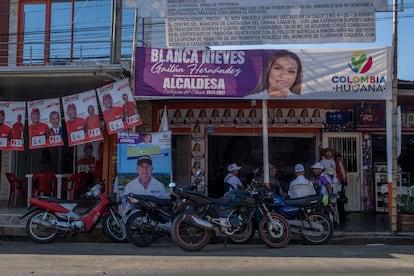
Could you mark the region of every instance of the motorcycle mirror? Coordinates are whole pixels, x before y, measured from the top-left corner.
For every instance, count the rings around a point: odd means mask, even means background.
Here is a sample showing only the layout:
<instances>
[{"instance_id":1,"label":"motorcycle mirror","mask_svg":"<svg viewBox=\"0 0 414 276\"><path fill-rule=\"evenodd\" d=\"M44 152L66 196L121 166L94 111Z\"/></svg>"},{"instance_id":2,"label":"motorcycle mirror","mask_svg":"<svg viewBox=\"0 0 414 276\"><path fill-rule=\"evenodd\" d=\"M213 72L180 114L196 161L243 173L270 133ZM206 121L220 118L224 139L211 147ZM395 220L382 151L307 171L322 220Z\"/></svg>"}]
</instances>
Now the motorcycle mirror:
<instances>
[{"instance_id":1,"label":"motorcycle mirror","mask_svg":"<svg viewBox=\"0 0 414 276\"><path fill-rule=\"evenodd\" d=\"M176 183L172 182L170 183L169 184L169 188L175 188L176 187Z\"/></svg>"}]
</instances>

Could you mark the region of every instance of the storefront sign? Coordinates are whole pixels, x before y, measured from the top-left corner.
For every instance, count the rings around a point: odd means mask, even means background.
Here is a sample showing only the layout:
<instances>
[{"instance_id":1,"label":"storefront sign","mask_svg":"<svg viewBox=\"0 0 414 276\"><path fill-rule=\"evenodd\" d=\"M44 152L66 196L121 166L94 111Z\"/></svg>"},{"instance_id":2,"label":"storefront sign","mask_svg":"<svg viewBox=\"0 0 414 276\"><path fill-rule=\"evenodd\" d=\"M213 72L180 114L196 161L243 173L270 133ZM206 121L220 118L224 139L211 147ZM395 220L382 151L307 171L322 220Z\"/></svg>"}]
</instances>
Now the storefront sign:
<instances>
[{"instance_id":1,"label":"storefront sign","mask_svg":"<svg viewBox=\"0 0 414 276\"><path fill-rule=\"evenodd\" d=\"M356 130L385 130L385 107L383 106L369 105L364 107L358 106L355 107L355 112Z\"/></svg>"},{"instance_id":2,"label":"storefront sign","mask_svg":"<svg viewBox=\"0 0 414 276\"><path fill-rule=\"evenodd\" d=\"M327 112L326 115L326 123L329 124L345 124L349 122L349 113L347 112Z\"/></svg>"},{"instance_id":3,"label":"storefront sign","mask_svg":"<svg viewBox=\"0 0 414 276\"><path fill-rule=\"evenodd\" d=\"M138 97L155 98L214 98L273 99L306 100L311 99L320 100L391 99L392 92L391 81L391 48L379 48L352 50L335 49L313 50L204 50L145 48L138 47L136 52L135 81L135 88L134 95Z\"/></svg>"}]
</instances>

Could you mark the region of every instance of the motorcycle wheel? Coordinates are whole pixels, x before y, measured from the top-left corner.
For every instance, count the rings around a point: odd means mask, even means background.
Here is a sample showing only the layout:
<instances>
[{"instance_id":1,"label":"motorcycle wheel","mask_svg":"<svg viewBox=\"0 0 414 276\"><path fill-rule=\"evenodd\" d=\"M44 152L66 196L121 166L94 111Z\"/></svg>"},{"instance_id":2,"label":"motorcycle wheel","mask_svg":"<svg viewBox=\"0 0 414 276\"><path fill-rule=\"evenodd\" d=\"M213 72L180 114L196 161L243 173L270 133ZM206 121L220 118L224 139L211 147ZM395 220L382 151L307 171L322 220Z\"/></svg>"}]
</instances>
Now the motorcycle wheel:
<instances>
[{"instance_id":1,"label":"motorcycle wheel","mask_svg":"<svg viewBox=\"0 0 414 276\"><path fill-rule=\"evenodd\" d=\"M125 225L122 220L122 218L119 214L115 214L115 218L111 215L109 215L103 218L102 225L103 231L106 236L111 240L115 242L126 242L128 241L126 233L126 229Z\"/></svg>"},{"instance_id":2,"label":"motorcycle wheel","mask_svg":"<svg viewBox=\"0 0 414 276\"><path fill-rule=\"evenodd\" d=\"M46 223L50 223L55 224L58 220L54 214L43 211L37 211L28 218L26 225L26 232L29 238L33 241L39 243L47 243L51 242L57 238L58 232L55 226L48 227L35 222L35 220L40 220Z\"/></svg>"},{"instance_id":3,"label":"motorcycle wheel","mask_svg":"<svg viewBox=\"0 0 414 276\"><path fill-rule=\"evenodd\" d=\"M303 221L302 237L307 243L316 245L325 243L329 241L333 234L333 226L332 222L329 217L324 214L315 212L308 213L308 220ZM315 229L314 227L310 227L310 223L314 223L320 226L320 229Z\"/></svg>"},{"instance_id":4,"label":"motorcycle wheel","mask_svg":"<svg viewBox=\"0 0 414 276\"><path fill-rule=\"evenodd\" d=\"M251 219L249 223L246 227L242 232L234 234L234 235L229 238L234 242L234 243L239 244L245 243L250 240L253 236L255 232L255 228L254 224L252 220Z\"/></svg>"},{"instance_id":5,"label":"motorcycle wheel","mask_svg":"<svg viewBox=\"0 0 414 276\"><path fill-rule=\"evenodd\" d=\"M174 220L171 233L172 238L176 245L185 250L190 251L198 251L207 246L210 241L211 237L211 232L208 230L187 222L185 220L185 216L190 216L199 217L198 213L190 212L185 212L178 215Z\"/></svg>"},{"instance_id":6,"label":"motorcycle wheel","mask_svg":"<svg viewBox=\"0 0 414 276\"><path fill-rule=\"evenodd\" d=\"M281 248L286 246L289 242L291 238L290 226L285 218L277 214L271 214L272 221L269 220L268 216L264 215L259 224L258 230L261 238L266 245L272 248Z\"/></svg>"},{"instance_id":7,"label":"motorcycle wheel","mask_svg":"<svg viewBox=\"0 0 414 276\"><path fill-rule=\"evenodd\" d=\"M140 210L130 215L125 225L127 238L129 242L138 247L147 247L153 244L157 238L155 235L153 227L151 225L151 216L147 216L146 212Z\"/></svg>"}]
</instances>

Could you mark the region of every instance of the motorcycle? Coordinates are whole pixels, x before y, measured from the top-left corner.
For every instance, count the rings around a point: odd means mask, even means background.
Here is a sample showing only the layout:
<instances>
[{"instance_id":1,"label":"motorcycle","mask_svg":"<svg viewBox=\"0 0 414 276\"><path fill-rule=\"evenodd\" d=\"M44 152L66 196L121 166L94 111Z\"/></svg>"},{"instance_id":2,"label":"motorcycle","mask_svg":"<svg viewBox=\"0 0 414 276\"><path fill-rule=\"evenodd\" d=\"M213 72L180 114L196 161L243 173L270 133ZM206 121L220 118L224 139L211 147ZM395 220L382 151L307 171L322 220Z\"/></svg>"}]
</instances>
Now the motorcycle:
<instances>
[{"instance_id":1,"label":"motorcycle","mask_svg":"<svg viewBox=\"0 0 414 276\"><path fill-rule=\"evenodd\" d=\"M271 214L268 208L273 201L272 193L267 193L261 184L253 180L245 190L235 190L227 193L222 198L216 199L211 198L199 193L193 192L182 192L183 202L191 208L176 216L173 222L171 235L174 242L181 248L185 250L192 251L200 250L206 246L210 241L213 235L219 237L230 238L240 234L247 233L244 237L248 237L251 233L249 228L253 226L256 212L259 211L262 218L257 226L260 237L267 246L274 248L278 248L286 246L290 240L290 230L288 222L280 215L276 214Z\"/></svg>"},{"instance_id":2,"label":"motorcycle","mask_svg":"<svg viewBox=\"0 0 414 276\"><path fill-rule=\"evenodd\" d=\"M285 200L282 196L276 195L274 197L274 202L272 205L272 211L274 211L286 218L291 228L293 234L296 234L302 237L307 243L314 244L323 244L329 241L333 234L333 225L332 221L323 210L326 208L324 201L323 195L317 194L294 199L289 199Z\"/></svg>"},{"instance_id":3,"label":"motorcycle","mask_svg":"<svg viewBox=\"0 0 414 276\"><path fill-rule=\"evenodd\" d=\"M79 232L91 232L96 226L101 219L102 221L102 227L105 235L115 242L122 242L126 241L126 231L120 215L115 212L113 208L114 203L110 200L109 195L102 191L102 184L96 184L81 198L92 198L94 203L86 212L82 213L76 212L75 208L80 206L80 201L58 199L45 196L32 197L29 201L28 211L19 218L22 219L29 216L26 225L26 232L29 238L35 242L40 243L46 243L51 242L56 239L59 234L75 234Z\"/></svg>"},{"instance_id":4,"label":"motorcycle","mask_svg":"<svg viewBox=\"0 0 414 276\"><path fill-rule=\"evenodd\" d=\"M126 234L129 242L138 247L147 247L153 244L154 242L162 237L170 237L171 228L172 222L176 215L183 211L184 211L180 193L186 191L195 191L201 182L201 178L196 178L193 183L188 184L174 192L175 188L175 183L170 183L171 195L169 199L154 197L156 196L130 194L125 196L126 200L128 204L128 208L124 212L123 219L125 222Z\"/></svg>"}]
</instances>

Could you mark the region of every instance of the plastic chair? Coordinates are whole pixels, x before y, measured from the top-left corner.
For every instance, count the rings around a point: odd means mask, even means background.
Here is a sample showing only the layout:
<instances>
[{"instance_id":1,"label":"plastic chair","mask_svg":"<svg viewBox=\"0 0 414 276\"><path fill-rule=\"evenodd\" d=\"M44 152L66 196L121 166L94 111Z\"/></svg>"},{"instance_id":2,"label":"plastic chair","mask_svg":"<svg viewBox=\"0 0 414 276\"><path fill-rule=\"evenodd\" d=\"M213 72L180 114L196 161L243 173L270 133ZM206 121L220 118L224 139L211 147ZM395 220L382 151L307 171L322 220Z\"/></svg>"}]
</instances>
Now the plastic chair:
<instances>
[{"instance_id":1,"label":"plastic chair","mask_svg":"<svg viewBox=\"0 0 414 276\"><path fill-rule=\"evenodd\" d=\"M55 189L57 185L57 178L55 174L53 173L35 173L32 180L33 186L33 194L34 196L43 195L48 195L52 197L56 196L55 195Z\"/></svg>"},{"instance_id":2,"label":"plastic chair","mask_svg":"<svg viewBox=\"0 0 414 276\"><path fill-rule=\"evenodd\" d=\"M70 200L79 199L81 194L84 192L86 179L86 174L84 173L73 173L69 178L64 184L64 192L69 192L69 198Z\"/></svg>"},{"instance_id":3,"label":"plastic chair","mask_svg":"<svg viewBox=\"0 0 414 276\"><path fill-rule=\"evenodd\" d=\"M8 208L10 208L10 205L13 200L13 207L16 208L17 200L19 196L20 193L22 196L23 205L25 205L26 191L25 185L24 184L24 180L20 179L13 173L7 172L9 173L5 173L7 178L10 185L10 189L8 203Z\"/></svg>"}]
</instances>

